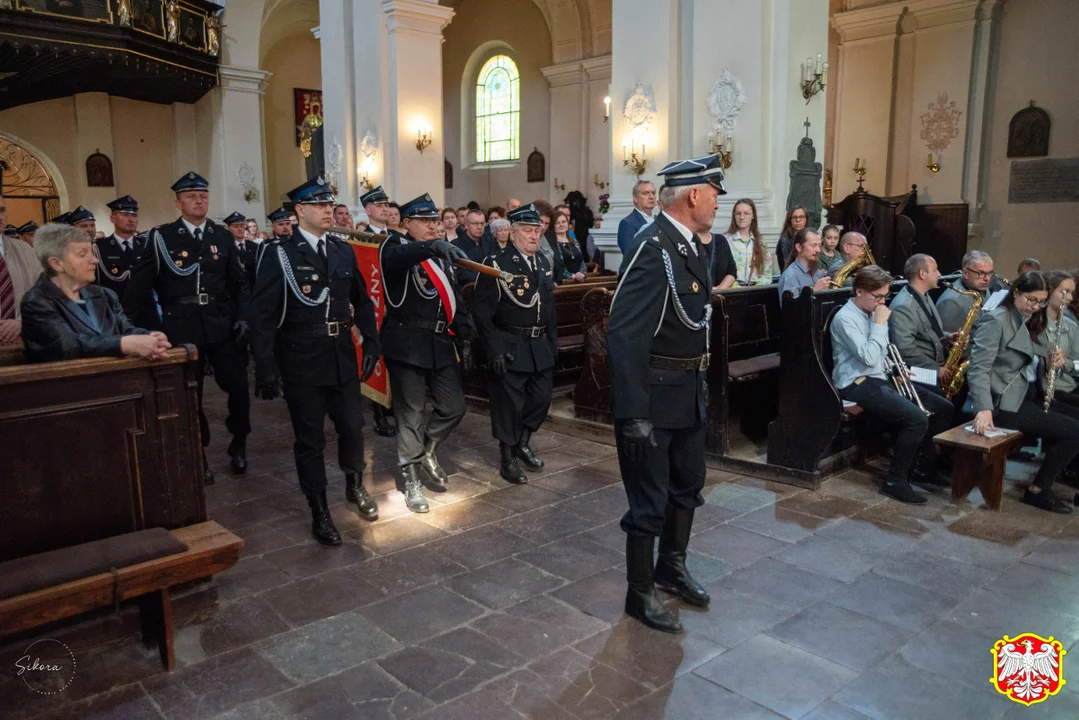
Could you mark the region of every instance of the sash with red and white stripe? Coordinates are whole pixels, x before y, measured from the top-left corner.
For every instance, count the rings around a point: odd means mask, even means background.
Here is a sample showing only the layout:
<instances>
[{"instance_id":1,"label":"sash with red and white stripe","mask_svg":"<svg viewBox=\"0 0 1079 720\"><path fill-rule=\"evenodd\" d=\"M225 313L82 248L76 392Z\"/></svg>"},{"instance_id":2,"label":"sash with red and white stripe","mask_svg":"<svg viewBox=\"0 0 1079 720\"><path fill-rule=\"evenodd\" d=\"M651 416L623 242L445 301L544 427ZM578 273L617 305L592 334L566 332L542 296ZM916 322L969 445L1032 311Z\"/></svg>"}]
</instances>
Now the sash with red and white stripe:
<instances>
[{"instance_id":1,"label":"sash with red and white stripe","mask_svg":"<svg viewBox=\"0 0 1079 720\"><path fill-rule=\"evenodd\" d=\"M449 280L437 261L429 258L421 263L439 296L445 309L447 317L447 325L452 324L456 313L456 302L454 293Z\"/></svg>"}]
</instances>

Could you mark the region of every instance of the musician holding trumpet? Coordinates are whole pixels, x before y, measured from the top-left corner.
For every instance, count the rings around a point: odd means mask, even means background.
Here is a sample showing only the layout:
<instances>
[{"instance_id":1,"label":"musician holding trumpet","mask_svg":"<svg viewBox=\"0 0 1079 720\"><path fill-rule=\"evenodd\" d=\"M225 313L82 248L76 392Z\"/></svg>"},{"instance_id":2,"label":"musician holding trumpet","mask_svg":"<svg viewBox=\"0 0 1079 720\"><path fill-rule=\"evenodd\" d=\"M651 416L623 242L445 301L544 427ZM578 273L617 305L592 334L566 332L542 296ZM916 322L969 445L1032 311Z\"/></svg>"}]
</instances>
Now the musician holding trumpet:
<instances>
[{"instance_id":1,"label":"musician holding trumpet","mask_svg":"<svg viewBox=\"0 0 1079 720\"><path fill-rule=\"evenodd\" d=\"M888 322L891 312L886 304L892 277L878 266L870 265L859 270L852 280L853 296L834 316L830 325L833 356L833 382L843 399L857 404L871 417L885 425L894 436L893 456L887 476L881 488L882 493L908 504L924 504L928 499L913 488L912 484L944 487L950 484L938 471L932 437L951 427L953 409L950 402L934 393L916 389L909 376L909 371L895 347L890 345Z\"/></svg>"}]
</instances>

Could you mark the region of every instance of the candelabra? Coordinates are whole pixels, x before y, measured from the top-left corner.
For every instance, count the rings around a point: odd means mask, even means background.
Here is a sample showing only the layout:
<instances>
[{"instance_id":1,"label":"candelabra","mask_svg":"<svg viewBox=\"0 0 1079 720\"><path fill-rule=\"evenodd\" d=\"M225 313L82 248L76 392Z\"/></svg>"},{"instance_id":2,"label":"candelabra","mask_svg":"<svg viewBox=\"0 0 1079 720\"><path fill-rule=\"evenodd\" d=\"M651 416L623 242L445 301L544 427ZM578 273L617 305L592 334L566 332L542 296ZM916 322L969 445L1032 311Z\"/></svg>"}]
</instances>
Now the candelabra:
<instances>
[{"instance_id":1,"label":"candelabra","mask_svg":"<svg viewBox=\"0 0 1079 720\"><path fill-rule=\"evenodd\" d=\"M648 162L646 156L646 145L642 144L640 156L636 153L635 141L631 141L630 146L623 144L623 166L628 168L639 178L646 170Z\"/></svg>"},{"instance_id":2,"label":"candelabra","mask_svg":"<svg viewBox=\"0 0 1079 720\"><path fill-rule=\"evenodd\" d=\"M828 62L822 62L822 55L818 53L815 59L811 58L807 58L802 66L802 95L808 104L812 97L825 89L825 78L828 67Z\"/></svg>"},{"instance_id":3,"label":"candelabra","mask_svg":"<svg viewBox=\"0 0 1079 720\"><path fill-rule=\"evenodd\" d=\"M600 182L598 176L597 172L594 177L593 185L599 189L603 189L608 186L608 182Z\"/></svg>"},{"instance_id":4,"label":"candelabra","mask_svg":"<svg viewBox=\"0 0 1079 720\"><path fill-rule=\"evenodd\" d=\"M724 170L729 169L733 164L733 135L728 131L725 141L721 141L718 135L711 133L708 134L708 139L709 151L713 154L719 154L721 166Z\"/></svg>"},{"instance_id":5,"label":"candelabra","mask_svg":"<svg viewBox=\"0 0 1079 720\"><path fill-rule=\"evenodd\" d=\"M432 145L433 141L433 133L432 129L428 127L417 131L417 137L416 146L421 155L426 148Z\"/></svg>"},{"instance_id":6,"label":"candelabra","mask_svg":"<svg viewBox=\"0 0 1079 720\"><path fill-rule=\"evenodd\" d=\"M556 176L553 183L554 188L560 192L565 191L566 187L564 183L560 185Z\"/></svg>"},{"instance_id":7,"label":"candelabra","mask_svg":"<svg viewBox=\"0 0 1079 720\"><path fill-rule=\"evenodd\" d=\"M860 157L856 159L853 171L859 176L857 192L864 193L865 191L863 185L864 176L866 173L866 168Z\"/></svg>"}]
</instances>

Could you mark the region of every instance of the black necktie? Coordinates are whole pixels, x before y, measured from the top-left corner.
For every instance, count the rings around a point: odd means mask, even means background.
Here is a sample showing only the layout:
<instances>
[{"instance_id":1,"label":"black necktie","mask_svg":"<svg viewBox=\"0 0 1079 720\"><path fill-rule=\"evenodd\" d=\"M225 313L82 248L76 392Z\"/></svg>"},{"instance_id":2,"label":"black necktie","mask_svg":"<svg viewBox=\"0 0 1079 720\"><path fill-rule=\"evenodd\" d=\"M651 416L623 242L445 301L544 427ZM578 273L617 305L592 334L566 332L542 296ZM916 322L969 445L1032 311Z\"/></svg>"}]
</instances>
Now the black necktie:
<instances>
[{"instance_id":1,"label":"black necktie","mask_svg":"<svg viewBox=\"0 0 1079 720\"><path fill-rule=\"evenodd\" d=\"M195 228L193 232L194 237L197 242L201 242L203 231L201 228Z\"/></svg>"},{"instance_id":2,"label":"black necktie","mask_svg":"<svg viewBox=\"0 0 1079 720\"><path fill-rule=\"evenodd\" d=\"M325 247L325 243L324 239L319 239L318 244L318 253L320 257L324 260L326 259Z\"/></svg>"},{"instance_id":3,"label":"black necktie","mask_svg":"<svg viewBox=\"0 0 1079 720\"><path fill-rule=\"evenodd\" d=\"M534 274L538 275L537 268L534 255L531 257L527 258L530 268Z\"/></svg>"}]
</instances>

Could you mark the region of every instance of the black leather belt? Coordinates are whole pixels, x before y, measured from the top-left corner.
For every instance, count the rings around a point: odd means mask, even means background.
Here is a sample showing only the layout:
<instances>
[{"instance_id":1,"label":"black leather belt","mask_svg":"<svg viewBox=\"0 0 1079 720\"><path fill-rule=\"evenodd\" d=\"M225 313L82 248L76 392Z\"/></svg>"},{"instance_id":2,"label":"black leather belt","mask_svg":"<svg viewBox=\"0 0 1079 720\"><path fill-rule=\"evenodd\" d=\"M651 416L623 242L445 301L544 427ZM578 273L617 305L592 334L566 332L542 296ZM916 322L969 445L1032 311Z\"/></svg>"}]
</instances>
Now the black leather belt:
<instances>
[{"instance_id":1,"label":"black leather belt","mask_svg":"<svg viewBox=\"0 0 1079 720\"><path fill-rule=\"evenodd\" d=\"M215 294L201 293L197 295L172 299L171 301L162 303L163 308L174 304L188 304L207 305L210 301L219 302L229 302L230 297L226 294Z\"/></svg>"},{"instance_id":2,"label":"black leather belt","mask_svg":"<svg viewBox=\"0 0 1079 720\"><path fill-rule=\"evenodd\" d=\"M433 321L420 319L406 318L393 318L394 321L401 325L420 329L433 331L437 334L445 333L449 329L447 323L443 320Z\"/></svg>"},{"instance_id":3,"label":"black leather belt","mask_svg":"<svg viewBox=\"0 0 1079 720\"><path fill-rule=\"evenodd\" d=\"M687 370L706 371L709 367L710 356L707 354L690 358L676 358L661 356L651 355L649 361L650 367L657 369L672 370Z\"/></svg>"},{"instance_id":4,"label":"black leather belt","mask_svg":"<svg viewBox=\"0 0 1079 720\"><path fill-rule=\"evenodd\" d=\"M516 334L533 338L537 338L545 334L547 329L545 326L520 326L498 325L499 329L512 334Z\"/></svg>"},{"instance_id":5,"label":"black leather belt","mask_svg":"<svg viewBox=\"0 0 1079 720\"><path fill-rule=\"evenodd\" d=\"M343 322L334 321L329 323L313 324L291 323L285 324L281 329L287 332L303 335L325 337L335 337L348 328L347 323Z\"/></svg>"}]
</instances>

